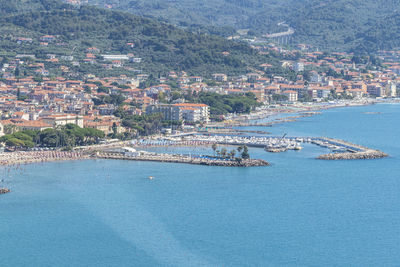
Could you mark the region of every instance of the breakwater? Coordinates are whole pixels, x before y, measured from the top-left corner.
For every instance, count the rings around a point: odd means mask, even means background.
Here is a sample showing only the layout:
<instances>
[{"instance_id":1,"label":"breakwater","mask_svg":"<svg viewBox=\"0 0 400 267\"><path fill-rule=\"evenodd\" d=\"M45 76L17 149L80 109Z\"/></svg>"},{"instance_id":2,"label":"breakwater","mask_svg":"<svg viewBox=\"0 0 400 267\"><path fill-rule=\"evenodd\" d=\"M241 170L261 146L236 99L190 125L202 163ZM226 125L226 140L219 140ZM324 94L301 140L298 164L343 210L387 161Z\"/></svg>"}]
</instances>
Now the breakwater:
<instances>
[{"instance_id":1,"label":"breakwater","mask_svg":"<svg viewBox=\"0 0 400 267\"><path fill-rule=\"evenodd\" d=\"M319 138L318 140L314 140L314 144L315 143L321 146L339 148L342 152L334 153L330 153L318 156L317 159L328 160L345 160L368 159L376 159L388 157L388 154L378 150L376 150L358 145L347 142L342 140L329 138Z\"/></svg>"},{"instance_id":2,"label":"breakwater","mask_svg":"<svg viewBox=\"0 0 400 267\"><path fill-rule=\"evenodd\" d=\"M126 153L120 152L97 152L91 156L94 158L105 159L127 160L144 161L154 161L158 162L179 163L191 164L213 166L236 167L252 167L269 166L269 162L259 159L227 159L204 156L191 156L176 154L147 153L141 153L134 155L130 155Z\"/></svg>"},{"instance_id":3,"label":"breakwater","mask_svg":"<svg viewBox=\"0 0 400 267\"><path fill-rule=\"evenodd\" d=\"M368 150L370 151L351 153L331 153L318 156L317 159L328 160L347 160L366 159L376 159L388 157L389 156L385 153L380 151L374 150Z\"/></svg>"}]
</instances>

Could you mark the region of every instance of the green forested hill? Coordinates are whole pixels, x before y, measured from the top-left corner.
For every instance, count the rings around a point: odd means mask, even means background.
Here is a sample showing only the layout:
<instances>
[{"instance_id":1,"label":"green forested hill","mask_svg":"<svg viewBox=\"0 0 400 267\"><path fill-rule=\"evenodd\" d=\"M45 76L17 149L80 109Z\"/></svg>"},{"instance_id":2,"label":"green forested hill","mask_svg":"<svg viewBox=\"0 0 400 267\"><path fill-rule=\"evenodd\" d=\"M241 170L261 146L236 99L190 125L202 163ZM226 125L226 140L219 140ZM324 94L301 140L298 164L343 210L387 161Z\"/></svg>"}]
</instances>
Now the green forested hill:
<instances>
[{"instance_id":1,"label":"green forested hill","mask_svg":"<svg viewBox=\"0 0 400 267\"><path fill-rule=\"evenodd\" d=\"M256 0L204 0L200 1L190 0L156 0L152 1L142 0L89 0L89 3L101 5L107 4L117 9L123 9L133 13L166 19L177 24L197 24L223 26L230 26L236 29L248 28L259 33L279 31L276 24L281 21L286 21L295 29L294 42L299 43L303 42L318 46L322 49L333 50L353 50L372 51L382 48L392 48L400 46L399 29L400 22L396 14L400 11L400 0Z\"/></svg>"},{"instance_id":2,"label":"green forested hill","mask_svg":"<svg viewBox=\"0 0 400 267\"><path fill-rule=\"evenodd\" d=\"M103 53L133 53L144 60L141 66L144 70L159 71L165 71L170 69L187 71L199 74L208 74L214 72L223 72L233 74L245 72L248 66L256 66L269 60L266 56L260 56L246 44L230 41L215 35L197 34L177 28L168 24L118 11L110 11L90 6L74 7L62 4L58 1L46 0L21 0L13 1L14 5L9 5L7 0L0 0L0 6L9 6L9 10L0 19L0 29L3 34L1 46L2 50L29 53L45 53L49 50L41 47L30 47L26 49L22 46L16 46L10 39L10 35L18 36L39 37L45 34L57 35L60 42L65 42L70 48L74 47L74 51L85 51L86 48L94 46L101 49ZM134 48L127 46L127 42L135 44ZM223 55L222 52L229 52L229 55Z\"/></svg>"},{"instance_id":3,"label":"green forested hill","mask_svg":"<svg viewBox=\"0 0 400 267\"><path fill-rule=\"evenodd\" d=\"M395 15L400 9L400 0L326 0L322 1L310 0L305 0L296 10L291 12L291 16L287 20L296 31L295 37L297 42L311 42L323 49L363 51L371 52L378 49L383 49L392 48L400 46L399 31L400 22Z\"/></svg>"},{"instance_id":4,"label":"green forested hill","mask_svg":"<svg viewBox=\"0 0 400 267\"><path fill-rule=\"evenodd\" d=\"M296 0L150 0L89 0L88 3L103 6L111 7L115 9L125 10L131 13L165 19L175 24L188 25L228 26L238 29L253 28L253 30L274 31L279 29L275 24L284 17L288 9Z\"/></svg>"}]
</instances>

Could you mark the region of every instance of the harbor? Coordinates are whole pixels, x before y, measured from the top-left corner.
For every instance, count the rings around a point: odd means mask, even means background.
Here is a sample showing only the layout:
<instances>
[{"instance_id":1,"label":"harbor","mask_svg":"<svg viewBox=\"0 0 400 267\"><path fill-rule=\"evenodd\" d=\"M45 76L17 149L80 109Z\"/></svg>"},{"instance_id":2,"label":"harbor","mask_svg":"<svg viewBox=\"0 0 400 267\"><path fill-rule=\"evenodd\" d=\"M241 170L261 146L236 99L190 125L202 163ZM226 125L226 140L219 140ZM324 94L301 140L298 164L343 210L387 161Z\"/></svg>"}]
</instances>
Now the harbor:
<instances>
[{"instance_id":1,"label":"harbor","mask_svg":"<svg viewBox=\"0 0 400 267\"><path fill-rule=\"evenodd\" d=\"M254 136L211 135L200 135L193 135L170 138L148 139L136 140L131 143L132 146L140 147L144 148L149 147L153 147L188 146L206 146L214 144L230 146L243 146L261 148L268 152L277 153L291 150L300 151L305 143L311 144L332 150L331 153L320 155L316 159L331 160L373 159L383 158L388 156L386 153L370 148L351 143L343 140L336 139L325 137L289 137L285 135L281 136L270 136L266 137Z\"/></svg>"}]
</instances>

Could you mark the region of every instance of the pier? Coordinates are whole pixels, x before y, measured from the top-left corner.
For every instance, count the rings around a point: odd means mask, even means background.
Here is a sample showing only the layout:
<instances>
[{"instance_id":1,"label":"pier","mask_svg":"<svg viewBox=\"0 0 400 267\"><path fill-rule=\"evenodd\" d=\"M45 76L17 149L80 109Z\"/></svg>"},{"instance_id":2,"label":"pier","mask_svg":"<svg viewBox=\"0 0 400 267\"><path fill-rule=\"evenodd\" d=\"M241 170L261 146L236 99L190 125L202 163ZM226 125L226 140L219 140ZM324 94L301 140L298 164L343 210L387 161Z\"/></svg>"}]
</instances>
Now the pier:
<instances>
[{"instance_id":1,"label":"pier","mask_svg":"<svg viewBox=\"0 0 400 267\"><path fill-rule=\"evenodd\" d=\"M269 166L269 163L263 160L259 159L240 159L236 158L232 159L225 158L221 158L206 156L192 156L176 154L147 153L139 153L135 155L131 155L127 153L119 152L97 152L91 157L95 158L104 159L128 160L139 161L153 161L157 162L180 163L202 165L212 166L235 167L252 167Z\"/></svg>"}]
</instances>

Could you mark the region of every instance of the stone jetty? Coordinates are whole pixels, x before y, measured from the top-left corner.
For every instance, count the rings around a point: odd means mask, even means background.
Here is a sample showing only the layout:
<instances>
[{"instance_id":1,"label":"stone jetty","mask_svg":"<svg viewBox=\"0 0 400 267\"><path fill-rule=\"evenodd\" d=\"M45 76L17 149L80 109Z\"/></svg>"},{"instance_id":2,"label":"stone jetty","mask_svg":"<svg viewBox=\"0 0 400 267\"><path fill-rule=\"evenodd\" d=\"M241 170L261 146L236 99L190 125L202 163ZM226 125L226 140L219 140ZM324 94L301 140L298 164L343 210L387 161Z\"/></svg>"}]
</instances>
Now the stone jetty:
<instances>
[{"instance_id":1,"label":"stone jetty","mask_svg":"<svg viewBox=\"0 0 400 267\"><path fill-rule=\"evenodd\" d=\"M0 195L3 194L9 193L12 191L10 189L6 188L0 188Z\"/></svg>"},{"instance_id":2,"label":"stone jetty","mask_svg":"<svg viewBox=\"0 0 400 267\"><path fill-rule=\"evenodd\" d=\"M350 153L352 152L342 153L331 153L318 156L317 159L328 160L346 160L367 159L376 159L388 157L388 154L385 153L377 150L369 150L365 151L358 152Z\"/></svg>"},{"instance_id":3,"label":"stone jetty","mask_svg":"<svg viewBox=\"0 0 400 267\"><path fill-rule=\"evenodd\" d=\"M225 159L209 157L193 157L184 155L176 154L147 153L136 155L127 155L123 153L117 152L98 152L94 154L93 153L92 157L102 159L134 160L137 161L154 161L158 162L179 163L193 164L202 165L212 166L235 167L254 167L269 166L269 162L259 159Z\"/></svg>"},{"instance_id":4,"label":"stone jetty","mask_svg":"<svg viewBox=\"0 0 400 267\"><path fill-rule=\"evenodd\" d=\"M343 152L333 153L326 154L318 156L317 159L328 160L345 160L368 159L376 159L388 157L388 154L378 150L376 150L358 145L347 142L342 140L329 138L320 138L319 142L323 141L325 144L337 146L345 150Z\"/></svg>"}]
</instances>

